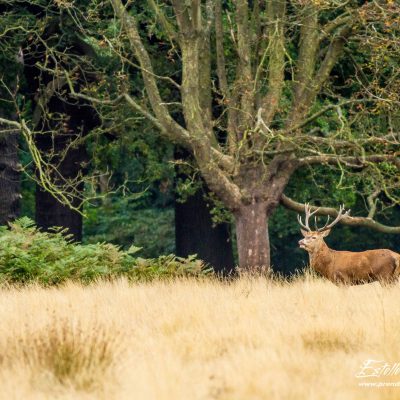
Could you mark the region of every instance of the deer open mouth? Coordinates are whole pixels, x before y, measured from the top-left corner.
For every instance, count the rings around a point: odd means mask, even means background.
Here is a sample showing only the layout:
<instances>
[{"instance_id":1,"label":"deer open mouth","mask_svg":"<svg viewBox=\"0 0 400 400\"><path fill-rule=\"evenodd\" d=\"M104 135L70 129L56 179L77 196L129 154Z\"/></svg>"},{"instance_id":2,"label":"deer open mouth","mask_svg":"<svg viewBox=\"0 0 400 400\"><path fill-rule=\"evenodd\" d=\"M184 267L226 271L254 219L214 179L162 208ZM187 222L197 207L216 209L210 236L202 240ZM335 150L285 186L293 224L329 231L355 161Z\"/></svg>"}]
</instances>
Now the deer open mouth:
<instances>
[{"instance_id":1,"label":"deer open mouth","mask_svg":"<svg viewBox=\"0 0 400 400\"><path fill-rule=\"evenodd\" d=\"M299 247L305 249L306 249L306 248L305 244L303 240L299 241Z\"/></svg>"}]
</instances>

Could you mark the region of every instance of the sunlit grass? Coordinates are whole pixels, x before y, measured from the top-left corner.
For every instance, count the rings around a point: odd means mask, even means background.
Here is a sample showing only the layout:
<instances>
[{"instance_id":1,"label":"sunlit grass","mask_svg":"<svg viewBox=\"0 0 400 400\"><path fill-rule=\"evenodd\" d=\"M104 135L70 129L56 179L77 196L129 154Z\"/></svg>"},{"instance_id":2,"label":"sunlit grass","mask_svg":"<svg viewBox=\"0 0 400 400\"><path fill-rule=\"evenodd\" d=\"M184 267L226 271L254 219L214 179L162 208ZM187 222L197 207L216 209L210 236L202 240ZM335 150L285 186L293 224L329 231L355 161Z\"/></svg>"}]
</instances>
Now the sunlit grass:
<instances>
[{"instance_id":1,"label":"sunlit grass","mask_svg":"<svg viewBox=\"0 0 400 400\"><path fill-rule=\"evenodd\" d=\"M371 358L391 363L400 362L400 290L399 286L385 287L375 284L352 287L337 287L326 281L307 276L290 282L243 278L229 283L216 280L187 280L129 285L126 280L83 287L73 283L54 290L34 286L23 288L4 288L0 290L0 398L8 399L33 398L80 398L177 400L182 399L216 399L227 400L244 399L400 399L400 388L363 388L358 386L360 379L355 377L364 361ZM382 377L382 381L398 381L399 377Z\"/></svg>"},{"instance_id":2,"label":"sunlit grass","mask_svg":"<svg viewBox=\"0 0 400 400\"><path fill-rule=\"evenodd\" d=\"M0 368L17 367L28 367L30 371L30 380L37 380L45 375L53 381L62 385L71 386L80 390L93 390L97 386L101 386L106 372L111 366L117 354L118 346L116 342L117 334L104 325L94 325L83 328L79 322L75 323L70 319L60 319L56 316L46 325L38 329L34 326L25 325L23 330L11 336L6 336L4 340L0 341Z\"/></svg>"}]
</instances>

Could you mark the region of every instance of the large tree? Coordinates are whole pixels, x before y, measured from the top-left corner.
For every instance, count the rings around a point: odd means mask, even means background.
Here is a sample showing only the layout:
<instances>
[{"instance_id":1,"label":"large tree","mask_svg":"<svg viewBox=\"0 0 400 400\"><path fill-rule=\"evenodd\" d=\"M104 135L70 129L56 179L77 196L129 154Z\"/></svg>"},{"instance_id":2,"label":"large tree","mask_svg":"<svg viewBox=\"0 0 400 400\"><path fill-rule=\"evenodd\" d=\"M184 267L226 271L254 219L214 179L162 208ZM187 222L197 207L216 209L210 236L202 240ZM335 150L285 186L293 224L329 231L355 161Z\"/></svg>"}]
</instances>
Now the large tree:
<instances>
[{"instance_id":1,"label":"large tree","mask_svg":"<svg viewBox=\"0 0 400 400\"><path fill-rule=\"evenodd\" d=\"M338 111L338 124L346 124L346 115L361 107L374 106L379 100L369 87L350 97L336 94L332 85L324 92L324 88L329 82L333 68L343 54L355 46L360 47L362 38L377 42L379 46L394 38L391 30L386 31L380 22L383 16L392 24L399 6L352 2L310 1L257 1L237 0L232 2L171 0L172 7L149 0L148 4L154 9L160 25L180 60L176 82L170 77L160 77L154 67L151 53L147 49L144 36L133 10L128 10L120 0L110 0L121 29L114 41L127 39L129 46L119 46L121 56L129 59L134 56L141 71L150 110L127 92L121 94L134 110L143 114L157 126L162 134L190 150L205 181L233 214L235 219L240 267L252 269L262 269L270 265L268 230L268 219L279 203L296 208L296 204L283 197L285 188L296 170L320 164L330 164L343 169L360 170L375 168L372 164L384 163L386 171L390 162L399 168L398 136L393 133L367 132L358 131L356 136L351 134L351 129L335 129L334 134L321 134L313 122L333 109ZM171 116L167 99L160 93L160 83L163 79L179 89L181 109L185 122L181 125ZM220 111L218 115L213 114L213 101L219 103ZM382 89L383 102L390 96ZM318 108L324 97L330 100ZM366 220L348 219L354 223Z\"/></svg>"}]
</instances>

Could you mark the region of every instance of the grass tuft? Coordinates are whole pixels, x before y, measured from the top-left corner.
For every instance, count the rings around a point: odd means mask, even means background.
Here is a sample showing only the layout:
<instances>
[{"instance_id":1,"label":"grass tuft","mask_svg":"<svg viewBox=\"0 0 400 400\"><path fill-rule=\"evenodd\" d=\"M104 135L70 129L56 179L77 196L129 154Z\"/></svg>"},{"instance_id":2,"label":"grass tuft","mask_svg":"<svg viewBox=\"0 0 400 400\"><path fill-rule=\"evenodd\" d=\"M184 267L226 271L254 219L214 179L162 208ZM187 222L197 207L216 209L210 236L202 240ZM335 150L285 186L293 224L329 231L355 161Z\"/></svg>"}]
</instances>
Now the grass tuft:
<instances>
[{"instance_id":1,"label":"grass tuft","mask_svg":"<svg viewBox=\"0 0 400 400\"><path fill-rule=\"evenodd\" d=\"M342 351L346 353L355 352L359 350L362 344L364 336L362 332L353 332L351 337L343 331L339 331L332 329L317 329L319 330L314 330L302 335L303 344L308 349L321 352L331 352Z\"/></svg>"},{"instance_id":2,"label":"grass tuft","mask_svg":"<svg viewBox=\"0 0 400 400\"><path fill-rule=\"evenodd\" d=\"M26 326L18 337L10 336L0 343L0 367L6 367L24 365L29 367L34 382L40 374L50 375L53 381L62 385L69 386L75 389L88 391L93 390L101 384L107 372L113 365L118 352L118 333L97 324L85 328L79 323L75 323L68 319L53 318L49 323L37 330Z\"/></svg>"}]
</instances>

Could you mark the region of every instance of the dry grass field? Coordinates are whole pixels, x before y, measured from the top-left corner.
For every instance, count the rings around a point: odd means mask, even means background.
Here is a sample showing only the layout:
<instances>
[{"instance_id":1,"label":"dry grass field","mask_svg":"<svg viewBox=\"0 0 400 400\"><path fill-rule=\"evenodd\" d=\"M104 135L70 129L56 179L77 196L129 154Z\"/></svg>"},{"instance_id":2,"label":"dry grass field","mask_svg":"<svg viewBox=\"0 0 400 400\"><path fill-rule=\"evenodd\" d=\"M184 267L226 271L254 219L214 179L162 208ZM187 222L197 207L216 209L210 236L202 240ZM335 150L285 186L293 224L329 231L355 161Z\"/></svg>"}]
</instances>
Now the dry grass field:
<instances>
[{"instance_id":1,"label":"dry grass field","mask_svg":"<svg viewBox=\"0 0 400 400\"><path fill-rule=\"evenodd\" d=\"M86 287L70 284L60 288L45 289L38 287L0 289L0 399L119 399L174 400L213 399L236 400L271 399L400 399L400 387L361 387L359 382L400 382L400 370L378 378L356 378L363 364L368 359L384 361L390 365L400 362L400 286L382 287L378 284L350 287L337 287L326 281L313 278L303 278L290 283L243 279L229 283L192 280L129 285L126 281L99 283Z\"/></svg>"}]
</instances>

